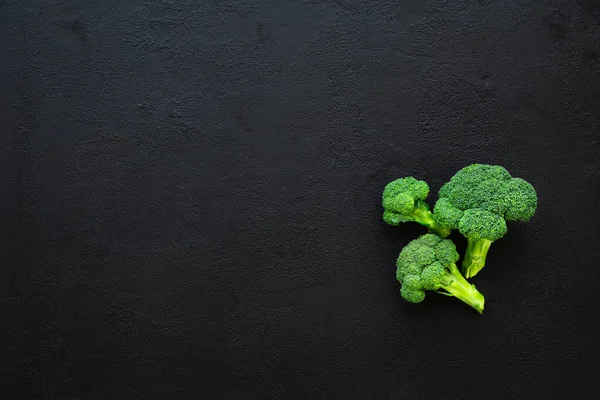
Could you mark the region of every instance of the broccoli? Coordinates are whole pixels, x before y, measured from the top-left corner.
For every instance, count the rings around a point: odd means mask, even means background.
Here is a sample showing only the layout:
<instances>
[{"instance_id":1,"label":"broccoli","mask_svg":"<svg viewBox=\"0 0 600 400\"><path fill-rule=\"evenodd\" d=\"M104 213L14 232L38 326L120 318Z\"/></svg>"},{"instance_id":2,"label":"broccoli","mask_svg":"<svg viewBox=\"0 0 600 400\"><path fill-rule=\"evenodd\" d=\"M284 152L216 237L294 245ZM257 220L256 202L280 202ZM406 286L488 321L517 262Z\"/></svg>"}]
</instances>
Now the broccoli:
<instances>
[{"instance_id":1,"label":"broccoli","mask_svg":"<svg viewBox=\"0 0 600 400\"><path fill-rule=\"evenodd\" d=\"M391 225L396 226L403 222L414 221L426 227L439 236L443 238L449 235L451 231L442 227L437 223L424 200L429 195L429 187L427 183L416 179L412 177L405 177L393 181L387 184L383 192L382 203L384 209L383 218L385 222Z\"/></svg>"},{"instance_id":2,"label":"broccoli","mask_svg":"<svg viewBox=\"0 0 600 400\"><path fill-rule=\"evenodd\" d=\"M535 213L537 206L537 194L532 185L520 178L513 178L504 167L481 164L473 164L460 170L446 183L439 189L439 198L434 208L435 220L443 227L449 229L458 229L468 240L467 250L462 265L462 272L467 279L476 275L485 265L486 257L492 243L505 235L507 231L506 221L528 221Z\"/></svg>"},{"instance_id":3,"label":"broccoli","mask_svg":"<svg viewBox=\"0 0 600 400\"><path fill-rule=\"evenodd\" d=\"M396 263L397 267L396 278L401 284L401 295L407 302L418 303L424 301L426 289L449 296L453 296L471 306L481 314L484 309L484 296L471 284L463 277L455 263L459 258L455 245L451 240L441 238L432 234L425 234L409 243L401 252Z\"/></svg>"}]
</instances>

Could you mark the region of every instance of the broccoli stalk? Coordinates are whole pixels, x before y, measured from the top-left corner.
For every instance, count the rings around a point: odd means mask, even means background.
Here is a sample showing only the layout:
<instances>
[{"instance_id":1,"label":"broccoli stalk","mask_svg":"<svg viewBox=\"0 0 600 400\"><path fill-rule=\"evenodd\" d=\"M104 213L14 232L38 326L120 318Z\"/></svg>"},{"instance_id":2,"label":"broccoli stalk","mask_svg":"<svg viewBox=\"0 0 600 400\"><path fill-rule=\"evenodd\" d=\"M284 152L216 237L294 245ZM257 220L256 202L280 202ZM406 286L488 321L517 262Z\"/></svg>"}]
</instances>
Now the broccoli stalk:
<instances>
[{"instance_id":1,"label":"broccoli stalk","mask_svg":"<svg viewBox=\"0 0 600 400\"><path fill-rule=\"evenodd\" d=\"M428 228L437 235L443 238L449 235L451 231L437 223L429 207L424 201L429 192L429 188L426 182L417 180L411 176L405 178L401 178L389 183L385 188L383 193L382 202L384 209L383 218L385 222L391 225L396 226L404 222L416 222Z\"/></svg>"},{"instance_id":2,"label":"broccoli stalk","mask_svg":"<svg viewBox=\"0 0 600 400\"><path fill-rule=\"evenodd\" d=\"M446 269L439 289L444 289L447 293L438 290L438 293L455 297L460 300L469 305L481 314L483 313L485 300L483 295L476 289L474 285L470 284L460 272L455 263L451 263Z\"/></svg>"},{"instance_id":3,"label":"broccoli stalk","mask_svg":"<svg viewBox=\"0 0 600 400\"><path fill-rule=\"evenodd\" d=\"M434 233L439 236L444 238L451 234L451 230L443 227L437 223L427 204L421 200L417 200L415 206L415 210L411 214L416 222L428 228Z\"/></svg>"},{"instance_id":4,"label":"broccoli stalk","mask_svg":"<svg viewBox=\"0 0 600 400\"><path fill-rule=\"evenodd\" d=\"M468 238L468 244L464 260L463 261L463 272L466 278L470 278L476 275L485 265L487 255L493 241L486 239L476 239Z\"/></svg>"},{"instance_id":5,"label":"broccoli stalk","mask_svg":"<svg viewBox=\"0 0 600 400\"><path fill-rule=\"evenodd\" d=\"M416 222L426 227L437 235L443 238L447 237L451 232L451 230L443 227L437 223L427 204L421 200L416 200L415 203L414 208L404 214L386 210L383 217L385 222L391 225L397 226L401 222Z\"/></svg>"}]
</instances>

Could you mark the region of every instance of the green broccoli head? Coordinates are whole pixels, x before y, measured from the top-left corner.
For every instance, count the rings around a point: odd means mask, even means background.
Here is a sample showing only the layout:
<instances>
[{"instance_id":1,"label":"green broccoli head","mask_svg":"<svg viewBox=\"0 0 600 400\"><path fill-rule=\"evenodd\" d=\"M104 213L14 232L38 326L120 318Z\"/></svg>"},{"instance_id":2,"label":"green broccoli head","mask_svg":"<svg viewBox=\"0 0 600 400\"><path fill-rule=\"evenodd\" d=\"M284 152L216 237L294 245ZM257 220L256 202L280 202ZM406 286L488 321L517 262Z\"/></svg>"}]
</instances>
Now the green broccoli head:
<instances>
[{"instance_id":1,"label":"green broccoli head","mask_svg":"<svg viewBox=\"0 0 600 400\"><path fill-rule=\"evenodd\" d=\"M411 242L403 249L398 258L396 276L401 285L401 296L407 301L413 303L421 303L425 297L425 291L435 291L456 297L475 308L479 312L483 312L484 300L483 295L475 289L473 285L469 284L461 274L455 264L459 257L453 242L449 240L440 238L433 234L426 234Z\"/></svg>"},{"instance_id":2,"label":"green broccoli head","mask_svg":"<svg viewBox=\"0 0 600 400\"><path fill-rule=\"evenodd\" d=\"M472 277L484 267L487 253L492 242L503 237L507 233L506 221L528 221L535 213L537 206L537 195L532 185L520 178L513 178L505 168L498 166L479 164L473 164L460 170L445 184L440 188L438 200L434 208L434 218L443 227L450 229L458 229L469 241L466 255L463 264L463 272L467 278Z\"/></svg>"},{"instance_id":3,"label":"green broccoli head","mask_svg":"<svg viewBox=\"0 0 600 400\"><path fill-rule=\"evenodd\" d=\"M424 290L437 290L441 284L444 273L444 270L427 269L427 267L435 265L441 265L437 260L436 248L442 241L438 236L431 234L426 234L411 242L403 249L398 258L397 263L397 278L402 285L402 289L401 293L404 299L410 302L419 302L423 300L425 296ZM450 243L456 252L454 245L450 240L442 240L446 242ZM421 293L416 297L415 292ZM428 271L423 275L424 269ZM455 262L458 258L458 254L455 260Z\"/></svg>"},{"instance_id":4,"label":"green broccoli head","mask_svg":"<svg viewBox=\"0 0 600 400\"><path fill-rule=\"evenodd\" d=\"M412 177L405 177L393 181L386 185L383 192L382 203L385 210L392 213L405 214L411 213L416 207L417 200L423 200L429 195L429 187L427 183L416 179Z\"/></svg>"},{"instance_id":5,"label":"green broccoli head","mask_svg":"<svg viewBox=\"0 0 600 400\"><path fill-rule=\"evenodd\" d=\"M439 226L433 217L428 206L424 201L429 193L429 187L426 182L418 180L413 177L405 177L393 181L386 185L383 192L382 203L384 209L383 218L385 222L396 227L401 223L411 221L419 223L425 226L435 233L442 237L449 235L450 231Z\"/></svg>"},{"instance_id":6,"label":"green broccoli head","mask_svg":"<svg viewBox=\"0 0 600 400\"><path fill-rule=\"evenodd\" d=\"M456 229L460 224L460 219L464 216L461 212L471 209L480 209L496 214L509 221L513 220L528 221L535 213L537 206L537 195L532 185L520 178L513 178L505 168L498 166L479 164L474 164L460 170L445 184L440 188L438 201L434 209L434 216L441 225Z\"/></svg>"}]
</instances>

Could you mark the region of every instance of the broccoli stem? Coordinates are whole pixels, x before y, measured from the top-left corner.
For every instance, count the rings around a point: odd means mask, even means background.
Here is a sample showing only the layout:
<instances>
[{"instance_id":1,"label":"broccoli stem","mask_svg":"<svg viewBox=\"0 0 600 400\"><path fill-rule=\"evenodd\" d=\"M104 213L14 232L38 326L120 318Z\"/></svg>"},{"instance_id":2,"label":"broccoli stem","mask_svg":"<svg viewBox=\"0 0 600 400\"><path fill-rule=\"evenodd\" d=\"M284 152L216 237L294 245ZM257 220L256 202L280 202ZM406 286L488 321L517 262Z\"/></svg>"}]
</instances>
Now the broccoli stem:
<instances>
[{"instance_id":1,"label":"broccoli stem","mask_svg":"<svg viewBox=\"0 0 600 400\"><path fill-rule=\"evenodd\" d=\"M492 242L491 240L483 239L474 239L468 238L468 244L465 256L462 265L462 272L466 278L470 278L476 275L485 265L487 255Z\"/></svg>"},{"instance_id":2,"label":"broccoli stem","mask_svg":"<svg viewBox=\"0 0 600 400\"><path fill-rule=\"evenodd\" d=\"M439 237L444 238L451 234L451 230L445 228L438 224L433 215L430 211L428 206L424 201L418 200L415 208L411 215L415 221L428 228Z\"/></svg>"},{"instance_id":3,"label":"broccoli stem","mask_svg":"<svg viewBox=\"0 0 600 400\"><path fill-rule=\"evenodd\" d=\"M460 272L455 263L452 263L447 267L444 279L440 288L446 291L451 295L469 305L481 314L483 313L485 301L484 296L477 290L475 286L469 283Z\"/></svg>"}]
</instances>

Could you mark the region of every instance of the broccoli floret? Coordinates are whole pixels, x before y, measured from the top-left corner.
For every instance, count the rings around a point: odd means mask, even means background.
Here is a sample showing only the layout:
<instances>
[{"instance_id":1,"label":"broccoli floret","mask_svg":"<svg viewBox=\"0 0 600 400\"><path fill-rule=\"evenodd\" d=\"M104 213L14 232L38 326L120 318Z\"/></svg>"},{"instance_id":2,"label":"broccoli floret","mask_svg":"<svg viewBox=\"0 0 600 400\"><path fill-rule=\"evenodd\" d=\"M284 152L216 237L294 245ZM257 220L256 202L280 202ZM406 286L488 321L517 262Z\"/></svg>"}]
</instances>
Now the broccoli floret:
<instances>
[{"instance_id":1,"label":"broccoli floret","mask_svg":"<svg viewBox=\"0 0 600 400\"><path fill-rule=\"evenodd\" d=\"M490 247L493 242L503 237L507 231L506 221L528 221L535 213L537 206L537 194L532 185L520 178L513 178L504 167L480 164L473 164L458 171L449 181L440 188L438 200L434 208L434 217L438 224L447 229L458 229L468 240L467 252L462 264L462 272L467 279L476 275L485 265L486 257Z\"/></svg>"},{"instance_id":2,"label":"broccoli floret","mask_svg":"<svg viewBox=\"0 0 600 400\"><path fill-rule=\"evenodd\" d=\"M483 313L485 300L483 295L471 284L465 279L455 264L459 257L453 242L447 239L442 239L432 234L426 234L409 243L401 252L396 263L397 267L396 276L401 285L401 295L407 302L418 303L423 301L428 290L455 297L469 305L479 312Z\"/></svg>"},{"instance_id":3,"label":"broccoli floret","mask_svg":"<svg viewBox=\"0 0 600 400\"><path fill-rule=\"evenodd\" d=\"M426 182L418 180L412 177L408 177L398 179L387 184L383 192L382 203L384 209L383 218L385 222L391 225L396 226L403 222L413 221L423 225L442 238L450 235L450 230L441 226L436 221L428 206L424 201L429 193L429 187Z\"/></svg>"}]
</instances>

